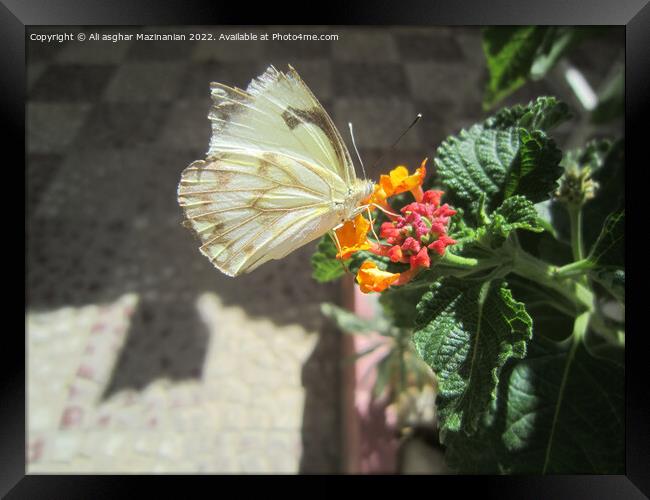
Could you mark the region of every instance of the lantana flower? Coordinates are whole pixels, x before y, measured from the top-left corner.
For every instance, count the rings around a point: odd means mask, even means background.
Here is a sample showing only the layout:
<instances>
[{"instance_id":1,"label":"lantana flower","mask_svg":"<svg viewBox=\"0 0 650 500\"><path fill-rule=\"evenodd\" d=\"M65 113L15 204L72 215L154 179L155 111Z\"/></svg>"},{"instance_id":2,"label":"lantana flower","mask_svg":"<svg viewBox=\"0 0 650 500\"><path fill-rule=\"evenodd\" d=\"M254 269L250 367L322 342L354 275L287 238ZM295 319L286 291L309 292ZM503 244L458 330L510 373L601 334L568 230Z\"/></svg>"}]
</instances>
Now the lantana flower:
<instances>
[{"instance_id":1,"label":"lantana flower","mask_svg":"<svg viewBox=\"0 0 650 500\"><path fill-rule=\"evenodd\" d=\"M405 166L399 166L394 169L387 175L381 175L379 183L375 185L374 191L368 200L369 203L375 203L385 208L387 198L410 190L417 201L421 201L423 196L422 185L426 172L426 167L427 159L425 158L414 174L409 175L408 170Z\"/></svg>"},{"instance_id":2,"label":"lantana flower","mask_svg":"<svg viewBox=\"0 0 650 500\"><path fill-rule=\"evenodd\" d=\"M371 243L366 236L370 227L370 222L361 215L358 215L353 221L346 221L342 227L336 230L336 233L340 247L338 252L335 258L344 260L348 258L357 251L367 250L371 247Z\"/></svg>"},{"instance_id":3,"label":"lantana flower","mask_svg":"<svg viewBox=\"0 0 650 500\"><path fill-rule=\"evenodd\" d=\"M422 191L422 185L426 171L426 158L415 173L410 175L405 167L399 166L391 171L389 175L382 175L379 183L367 202L379 205L390 214L390 221L382 223L380 230L381 242L370 241L367 236L371 223L360 215L335 232L341 246L336 258L345 259L360 250L367 250L377 255L388 257L393 263L409 264L409 269L401 273L392 273L379 269L373 261L364 262L356 276L362 292L380 292L392 285L397 286L407 283L423 268L430 268L432 256L443 256L447 247L456 243L447 233L450 218L457 212L447 204L441 204L443 192L438 190ZM388 204L387 198L410 190L416 201L404 206L397 215Z\"/></svg>"},{"instance_id":4,"label":"lantana flower","mask_svg":"<svg viewBox=\"0 0 650 500\"><path fill-rule=\"evenodd\" d=\"M379 292L384 290L399 279L401 273L392 273L379 269L375 263L369 260L361 265L356 278L362 292L364 293L368 293L372 291Z\"/></svg>"}]
</instances>

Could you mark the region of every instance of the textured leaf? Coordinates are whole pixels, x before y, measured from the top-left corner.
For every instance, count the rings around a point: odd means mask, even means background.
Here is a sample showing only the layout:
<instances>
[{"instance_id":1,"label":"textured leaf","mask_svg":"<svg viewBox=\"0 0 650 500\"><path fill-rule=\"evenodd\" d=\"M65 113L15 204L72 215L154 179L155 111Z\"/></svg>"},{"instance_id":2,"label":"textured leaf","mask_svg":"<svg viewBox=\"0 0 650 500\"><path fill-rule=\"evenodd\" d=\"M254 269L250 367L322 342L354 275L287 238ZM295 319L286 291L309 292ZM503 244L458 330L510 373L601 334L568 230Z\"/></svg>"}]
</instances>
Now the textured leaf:
<instances>
[{"instance_id":1,"label":"textured leaf","mask_svg":"<svg viewBox=\"0 0 650 500\"><path fill-rule=\"evenodd\" d=\"M504 194L506 198L518 194L523 195L535 203L548 199L550 194L557 186L556 180L563 174L563 169L559 165L562 158L562 154L553 141L541 130L530 131L520 128L519 133L521 143L518 161L514 162L506 178Z\"/></svg>"},{"instance_id":2,"label":"textured leaf","mask_svg":"<svg viewBox=\"0 0 650 500\"><path fill-rule=\"evenodd\" d=\"M535 207L525 196L514 196L507 199L495 210L489 216L485 215L483 225L475 230L465 241L457 254L468 257L472 255L473 243L478 242L480 248L488 248L495 249L501 247L512 231L519 229L527 231L538 232L544 231L544 227ZM475 258L482 258L479 253Z\"/></svg>"},{"instance_id":3,"label":"textured leaf","mask_svg":"<svg viewBox=\"0 0 650 500\"><path fill-rule=\"evenodd\" d=\"M478 284L449 277L431 285L431 291L425 294L417 307L416 329L413 339L417 351L435 372L439 383L438 409L441 421L441 439L449 431L462 431L470 434L476 431L479 420L487 411L491 401L496 395L496 388L501 368L510 357L523 358L526 352L526 342L531 338L532 322L521 303L515 301L504 281L483 282Z\"/></svg>"},{"instance_id":4,"label":"textured leaf","mask_svg":"<svg viewBox=\"0 0 650 500\"><path fill-rule=\"evenodd\" d=\"M525 196L514 196L504 201L502 205L490 215L492 220L490 226L492 231L506 237L513 230L518 229L522 229L530 231L539 232L544 230L534 205Z\"/></svg>"},{"instance_id":5,"label":"textured leaf","mask_svg":"<svg viewBox=\"0 0 650 500\"><path fill-rule=\"evenodd\" d=\"M454 197L453 206L459 206L469 212L475 212L477 202L482 194L485 194L489 203L493 204L492 200L498 198L502 191L508 170L510 169L519 149L519 139L518 130L513 127L502 129L493 128L487 129L480 125L474 125L468 130L461 130L458 135L447 138L437 149L435 164L442 182L448 193Z\"/></svg>"},{"instance_id":6,"label":"textured leaf","mask_svg":"<svg viewBox=\"0 0 650 500\"><path fill-rule=\"evenodd\" d=\"M485 195L487 211L493 210L508 196L520 194L530 197L534 201L540 201L554 188L556 180L563 171L557 167L561 156L552 140L547 137L544 131L523 129L522 123L534 127L552 127L569 116L565 106L552 98L540 98L526 106L518 106L501 112L485 121L446 139L439 147L434 161L441 180L453 205L475 214L480 197Z\"/></svg>"},{"instance_id":7,"label":"textured leaf","mask_svg":"<svg viewBox=\"0 0 650 500\"><path fill-rule=\"evenodd\" d=\"M327 233L319 241L316 252L311 256L312 272L312 277L317 281L321 283L332 281L339 278L345 274L341 262L336 259L336 246Z\"/></svg>"},{"instance_id":8,"label":"textured leaf","mask_svg":"<svg viewBox=\"0 0 650 500\"><path fill-rule=\"evenodd\" d=\"M624 469L624 366L609 359L591 357L581 342L572 354L571 341L556 343L537 337L530 345L527 359L509 364L500 380L497 400L475 436L468 437L460 433L452 433L447 440L447 461L452 468L465 473L573 474L578 473L605 474L621 474Z\"/></svg>"},{"instance_id":9,"label":"textured leaf","mask_svg":"<svg viewBox=\"0 0 650 500\"><path fill-rule=\"evenodd\" d=\"M504 128L513 126L517 126L533 130L537 129L547 131L570 118L571 112L566 104L551 96L541 96L526 105L518 104L508 108L503 108L490 118L486 119L485 124L486 128Z\"/></svg>"},{"instance_id":10,"label":"textured leaf","mask_svg":"<svg viewBox=\"0 0 650 500\"><path fill-rule=\"evenodd\" d=\"M505 200L490 216L490 222L485 226L478 229L476 233L477 237L483 241L488 240L487 243L490 247L495 248L500 247L512 231L519 229L536 232L541 232L544 230L534 205L526 198L522 196L515 196Z\"/></svg>"}]
</instances>

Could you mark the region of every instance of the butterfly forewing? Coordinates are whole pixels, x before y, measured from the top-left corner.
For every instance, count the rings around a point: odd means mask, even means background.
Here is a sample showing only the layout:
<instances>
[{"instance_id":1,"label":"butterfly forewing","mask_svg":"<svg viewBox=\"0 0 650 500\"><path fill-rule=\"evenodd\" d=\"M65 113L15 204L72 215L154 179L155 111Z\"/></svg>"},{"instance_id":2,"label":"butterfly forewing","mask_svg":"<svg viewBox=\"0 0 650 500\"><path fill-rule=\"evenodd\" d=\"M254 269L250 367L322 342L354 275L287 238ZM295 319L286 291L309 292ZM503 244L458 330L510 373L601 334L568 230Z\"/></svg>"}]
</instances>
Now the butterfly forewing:
<instances>
[{"instance_id":1,"label":"butterfly forewing","mask_svg":"<svg viewBox=\"0 0 650 500\"><path fill-rule=\"evenodd\" d=\"M213 130L208 156L230 149L282 152L290 156L301 158L334 171L347 185L356 177L349 153L329 116L292 67L286 75L270 66L264 74L253 80L245 91L234 89L219 83L212 83L211 90L214 103L209 116L212 122Z\"/></svg>"}]
</instances>

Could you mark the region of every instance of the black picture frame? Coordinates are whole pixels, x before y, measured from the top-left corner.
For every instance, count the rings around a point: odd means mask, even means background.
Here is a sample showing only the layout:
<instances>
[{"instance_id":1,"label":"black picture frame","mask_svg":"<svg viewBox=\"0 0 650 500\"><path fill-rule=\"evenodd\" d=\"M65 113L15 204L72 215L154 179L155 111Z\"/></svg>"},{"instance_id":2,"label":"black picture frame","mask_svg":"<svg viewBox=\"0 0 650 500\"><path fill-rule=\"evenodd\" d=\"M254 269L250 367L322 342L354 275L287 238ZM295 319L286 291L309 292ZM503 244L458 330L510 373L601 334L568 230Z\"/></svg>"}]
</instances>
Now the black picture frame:
<instances>
[{"instance_id":1,"label":"black picture frame","mask_svg":"<svg viewBox=\"0 0 650 500\"><path fill-rule=\"evenodd\" d=\"M26 28L37 25L204 25L237 24L241 25L306 24L347 25L355 24L392 25L418 24L423 25L624 25L626 30L626 137L627 172L626 191L635 185L643 189L647 158L643 116L647 112L650 93L650 7L645 0L607 1L526 0L456 1L369 1L339 4L328 1L326 10L295 6L294 13L318 12L319 17L292 19L275 4L242 9L241 3L220 3L200 1L134 1L68 0L55 2L16 0L3 0L0 6L0 34L3 69L0 73L4 141L4 147L15 152L14 162L25 161L25 52ZM638 318L643 298L642 273L629 273L628 289L639 290L639 295L628 294L631 304L627 318L630 333L626 353L626 474L622 476L573 476L477 478L454 476L421 477L407 480L426 481L429 488L460 488L480 485L480 493L507 498L639 498L650 495L650 433L644 369L647 352L643 347L644 334ZM25 476L25 372L24 341L15 330L5 329L0 419L0 494L9 498L114 498L121 494L129 495L139 479L132 476ZM626 193L628 231L628 268L631 248L641 248L639 226L641 207L634 207L643 198ZM18 168L5 165L5 172L14 175Z\"/></svg>"}]
</instances>

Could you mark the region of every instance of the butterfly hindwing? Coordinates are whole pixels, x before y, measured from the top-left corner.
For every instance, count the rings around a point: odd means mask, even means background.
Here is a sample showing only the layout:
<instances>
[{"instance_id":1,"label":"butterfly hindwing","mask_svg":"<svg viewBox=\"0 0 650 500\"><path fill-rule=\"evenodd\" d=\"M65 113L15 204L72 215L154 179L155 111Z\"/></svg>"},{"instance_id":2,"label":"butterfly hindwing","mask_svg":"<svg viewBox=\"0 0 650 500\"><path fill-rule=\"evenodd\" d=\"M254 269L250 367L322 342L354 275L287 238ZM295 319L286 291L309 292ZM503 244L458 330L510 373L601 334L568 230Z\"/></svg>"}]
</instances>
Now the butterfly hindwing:
<instances>
[{"instance_id":1,"label":"butterfly hindwing","mask_svg":"<svg viewBox=\"0 0 650 500\"><path fill-rule=\"evenodd\" d=\"M251 271L268 260L281 258L300 246L320 236L338 222L338 216L332 209L332 199L343 199L347 188L336 174L318 165L277 152L241 151L220 152L206 161L194 162L183 171L178 191L179 202L185 211L186 224L194 230L202 242L201 250L220 271L232 276Z\"/></svg>"}]
</instances>

